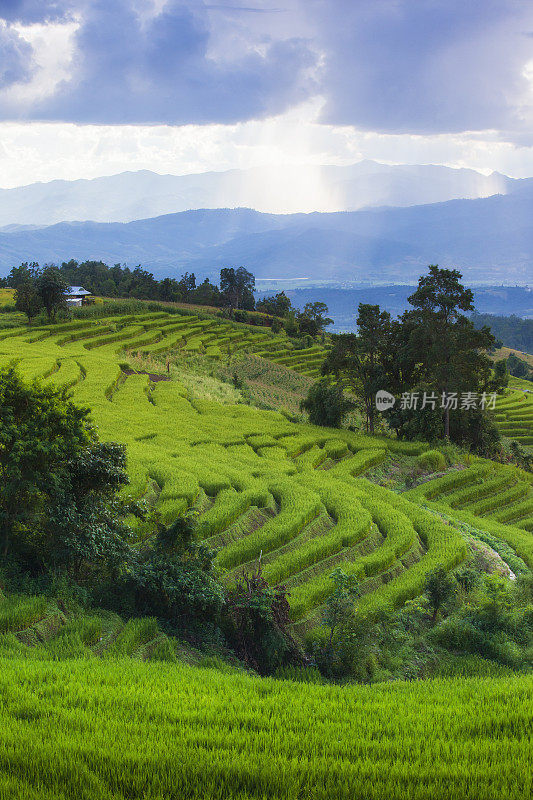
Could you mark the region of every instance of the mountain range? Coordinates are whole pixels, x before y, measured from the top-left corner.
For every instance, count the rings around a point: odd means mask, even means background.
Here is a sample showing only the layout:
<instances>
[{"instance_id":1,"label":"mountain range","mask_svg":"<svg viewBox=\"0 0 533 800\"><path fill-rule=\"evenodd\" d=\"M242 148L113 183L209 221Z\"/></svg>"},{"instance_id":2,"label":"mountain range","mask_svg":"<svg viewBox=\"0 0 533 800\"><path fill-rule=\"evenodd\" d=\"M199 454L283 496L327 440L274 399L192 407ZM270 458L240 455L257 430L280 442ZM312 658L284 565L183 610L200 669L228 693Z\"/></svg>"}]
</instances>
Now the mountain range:
<instances>
[{"instance_id":1,"label":"mountain range","mask_svg":"<svg viewBox=\"0 0 533 800\"><path fill-rule=\"evenodd\" d=\"M217 209L188 211L125 223L66 222L44 227L13 226L0 231L0 273L6 274L13 265L34 260L42 263L92 259L150 268L158 278L193 271L200 277L216 277L221 266L243 265L260 278L273 278L385 283L403 283L416 280L429 263L460 268L467 282L477 284L530 283L533 275L533 181L523 181L519 191L480 199L460 200L406 207L369 209L350 212L295 214L266 214L250 209Z\"/></svg>"},{"instance_id":2,"label":"mountain range","mask_svg":"<svg viewBox=\"0 0 533 800\"><path fill-rule=\"evenodd\" d=\"M125 222L193 209L236 208L245 207L268 213L291 213L301 211L350 211L379 206L407 206L520 192L528 180L513 179L498 173L485 176L473 170L431 165L386 165L371 161L363 161L347 166L283 166L183 175L162 175L145 170L86 180L65 181L59 180L0 190L0 227L14 224L49 225L65 221Z\"/></svg>"}]
</instances>

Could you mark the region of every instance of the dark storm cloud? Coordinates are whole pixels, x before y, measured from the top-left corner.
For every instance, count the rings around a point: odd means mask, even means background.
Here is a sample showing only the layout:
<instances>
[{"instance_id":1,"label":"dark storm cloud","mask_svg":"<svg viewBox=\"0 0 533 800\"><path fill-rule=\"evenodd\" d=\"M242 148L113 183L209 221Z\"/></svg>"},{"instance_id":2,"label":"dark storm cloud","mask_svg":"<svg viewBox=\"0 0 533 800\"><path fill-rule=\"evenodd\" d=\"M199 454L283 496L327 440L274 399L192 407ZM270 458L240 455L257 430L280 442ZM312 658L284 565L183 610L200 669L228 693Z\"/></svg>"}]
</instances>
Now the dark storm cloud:
<instances>
[{"instance_id":1,"label":"dark storm cloud","mask_svg":"<svg viewBox=\"0 0 533 800\"><path fill-rule=\"evenodd\" d=\"M531 88L523 74L524 66L533 56L533 44L527 35L533 22L533 3L527 0L334 0L308 0L310 13L316 14L326 61L323 79L326 101L324 119L335 124L353 124L361 128L389 132L427 133L523 127L524 103L531 103Z\"/></svg>"},{"instance_id":2,"label":"dark storm cloud","mask_svg":"<svg viewBox=\"0 0 533 800\"><path fill-rule=\"evenodd\" d=\"M217 34L212 29L208 9L201 3L168 2L157 16L140 15L138 11L146 11L147 3L133 3L129 0L88 0L71 9L81 21L75 37L75 53L71 80L64 81L54 94L34 105L28 116L37 119L101 123L187 123L232 122L278 113L306 98L316 90L307 72L316 56L301 37L278 38L263 37L258 48L251 48L211 58L209 50L211 37ZM234 6L230 12L249 16L249 8ZM217 7L215 16L219 17L225 10ZM12 17L17 16L13 2Z\"/></svg>"},{"instance_id":3,"label":"dark storm cloud","mask_svg":"<svg viewBox=\"0 0 533 800\"><path fill-rule=\"evenodd\" d=\"M532 136L532 90L523 70L533 57L533 0L312 0L203 2L199 0L169 0L159 15L146 16L151 4L146 0L0 0L0 17L6 21L0 32L7 39L0 63L4 84L26 79L31 72L31 58L27 58L11 24L78 19L70 78L59 84L53 94L20 109L21 118L102 123L182 123L234 122L279 113L316 94L324 97L323 121L377 131L427 134L493 129L522 141Z\"/></svg>"}]
</instances>

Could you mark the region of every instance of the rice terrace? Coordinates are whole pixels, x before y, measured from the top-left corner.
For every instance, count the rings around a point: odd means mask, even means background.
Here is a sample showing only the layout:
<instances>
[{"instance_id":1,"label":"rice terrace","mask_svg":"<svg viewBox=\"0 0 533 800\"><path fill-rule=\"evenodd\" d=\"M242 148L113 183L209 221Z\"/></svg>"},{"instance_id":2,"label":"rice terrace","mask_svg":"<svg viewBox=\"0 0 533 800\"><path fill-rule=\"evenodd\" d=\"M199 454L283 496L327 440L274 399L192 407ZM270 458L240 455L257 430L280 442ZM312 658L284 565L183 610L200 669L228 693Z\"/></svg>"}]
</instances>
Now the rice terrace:
<instances>
[{"instance_id":1,"label":"rice terrace","mask_svg":"<svg viewBox=\"0 0 533 800\"><path fill-rule=\"evenodd\" d=\"M0 800L532 800L533 779L533 3L370 0L234 0L230 3L193 0L12 0L0 2Z\"/></svg>"},{"instance_id":2,"label":"rice terrace","mask_svg":"<svg viewBox=\"0 0 533 800\"><path fill-rule=\"evenodd\" d=\"M299 347L286 335L183 308L113 313L121 306L109 301L92 315L55 323L5 328L0 334L0 363L44 388L65 389L79 407L89 407L100 440L125 444L129 481L120 494L142 502L150 513L126 517L134 549L143 550L153 538L153 518L170 527L186 513L193 519L197 541L214 552L214 567L224 591L230 592L260 564L261 579L287 596L287 633L313 650L323 641L323 621L331 612L335 570L357 586L357 614L364 620L384 618L425 592L428 573L460 570L480 547L501 574L528 575L533 564L533 477L524 469L450 451L388 435L309 424L298 412L292 394L309 390L332 346L328 339ZM143 778L164 797L172 793L175 778L162 778L174 758L186 764L196 746L179 686L191 691L202 674L210 678L201 691L210 710L193 723L204 729L202 751L182 776L188 797L216 797L232 772L235 785L228 796L325 797L351 797L363 790L368 797L403 796L401 787L408 778L412 797L448 796L448 781L465 797L526 797L530 776L517 755L529 740L522 738L531 708L531 678L512 676L512 660L496 650L480 658L471 644L436 671L430 683L379 688L379 666L375 688L339 687L333 695L314 667L282 667L271 679L245 676L236 663L175 638L153 618L124 619L108 610L75 611L70 602L18 593L5 596L0 616L5 700L4 792L37 797L95 793L58 774L35 773L43 789L31 789L34 780L8 756L9 736L22 736L35 759L47 759L46 745L31 737L45 736L43 713L66 738L59 749L66 765L78 744L69 733L62 696L54 692L41 700L42 709L23 710L8 688L11 665L30 683L60 678L55 668L77 659L81 672L68 666L72 711L93 742L112 757L116 778L110 783L102 778L100 756L83 768L99 782L98 797L116 797L130 785L129 796L145 796L141 787L130 783L119 719L103 720L104 705L117 702L117 677L128 675L128 692L138 704L140 685L151 689L141 702L157 725L149 734L155 761ZM284 779L261 769L261 739L249 731L244 755L229 718L215 723L218 691L231 700L236 725L268 713L281 723L290 707L295 740L271 739ZM441 731L428 742L440 751L454 724L454 749L438 777L431 768L432 750L410 751L417 776L399 771L403 750L427 723ZM451 721L465 701L484 717L484 726L469 734L468 725ZM503 425L519 402L515 387L497 401L496 419ZM287 765L294 760L308 759L322 741L324 768L315 759L312 774ZM312 736L297 733L313 704L322 721ZM382 752L371 776L361 765L372 757L371 741L377 734ZM416 469L428 477L414 489L400 491L400 482ZM100 701L82 687L83 674L99 681ZM142 716L126 723L133 752ZM505 747L505 769L492 762L491 747ZM170 682L175 683L179 703L168 716ZM468 750L470 735L477 741L474 774ZM509 750L508 724L522 733ZM19 720L29 715L33 732L22 733ZM253 395L238 370L249 379L260 376ZM269 681L258 695L254 681ZM333 725L338 746L330 750ZM403 705L401 718L396 719L397 702ZM423 701L425 718L415 710ZM334 709L341 703L343 722Z\"/></svg>"}]
</instances>

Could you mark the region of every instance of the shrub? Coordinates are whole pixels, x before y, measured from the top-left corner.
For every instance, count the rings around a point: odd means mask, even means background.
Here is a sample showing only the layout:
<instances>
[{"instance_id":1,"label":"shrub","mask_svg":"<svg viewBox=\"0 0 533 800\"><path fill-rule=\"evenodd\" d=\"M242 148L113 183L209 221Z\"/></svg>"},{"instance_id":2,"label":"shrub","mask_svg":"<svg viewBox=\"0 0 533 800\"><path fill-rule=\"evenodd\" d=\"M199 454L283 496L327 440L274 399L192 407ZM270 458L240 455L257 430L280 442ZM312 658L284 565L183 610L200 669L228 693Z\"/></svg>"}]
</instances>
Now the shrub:
<instances>
[{"instance_id":1,"label":"shrub","mask_svg":"<svg viewBox=\"0 0 533 800\"><path fill-rule=\"evenodd\" d=\"M344 418L354 407L354 403L346 399L343 394L342 387L338 386L333 386L326 380L322 380L311 387L305 400L301 401L300 409L309 412L309 419L312 424L331 427L340 427Z\"/></svg>"},{"instance_id":2,"label":"shrub","mask_svg":"<svg viewBox=\"0 0 533 800\"><path fill-rule=\"evenodd\" d=\"M446 460L443 454L438 450L428 450L417 457L417 465L426 472L436 472L444 470L446 467Z\"/></svg>"}]
</instances>

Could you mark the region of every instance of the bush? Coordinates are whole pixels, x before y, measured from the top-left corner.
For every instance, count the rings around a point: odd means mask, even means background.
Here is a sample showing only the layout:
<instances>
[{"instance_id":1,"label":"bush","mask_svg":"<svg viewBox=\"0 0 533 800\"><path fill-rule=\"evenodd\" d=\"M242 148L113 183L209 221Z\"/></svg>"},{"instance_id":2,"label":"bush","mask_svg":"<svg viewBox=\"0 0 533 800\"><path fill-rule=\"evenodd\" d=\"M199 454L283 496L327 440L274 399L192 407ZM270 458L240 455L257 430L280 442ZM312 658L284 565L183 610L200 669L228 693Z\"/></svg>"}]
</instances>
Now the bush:
<instances>
[{"instance_id":1,"label":"bush","mask_svg":"<svg viewBox=\"0 0 533 800\"><path fill-rule=\"evenodd\" d=\"M289 619L289 606L283 586L272 590L261 574L260 562L256 572L249 574L244 574L229 597L227 608L229 623L229 634L236 653L247 665L264 675L273 673L282 667L303 665L303 655L288 630Z\"/></svg>"},{"instance_id":2,"label":"bush","mask_svg":"<svg viewBox=\"0 0 533 800\"><path fill-rule=\"evenodd\" d=\"M301 402L300 409L308 412L310 422L315 425L331 427L340 427L344 418L354 407L354 403L345 398L343 392L342 387L332 385L326 380L322 380L312 385L306 399Z\"/></svg>"},{"instance_id":3,"label":"bush","mask_svg":"<svg viewBox=\"0 0 533 800\"><path fill-rule=\"evenodd\" d=\"M444 470L446 467L446 460L443 454L438 450L434 449L425 452L418 456L417 461L418 466L425 471L430 472L435 472Z\"/></svg>"}]
</instances>

